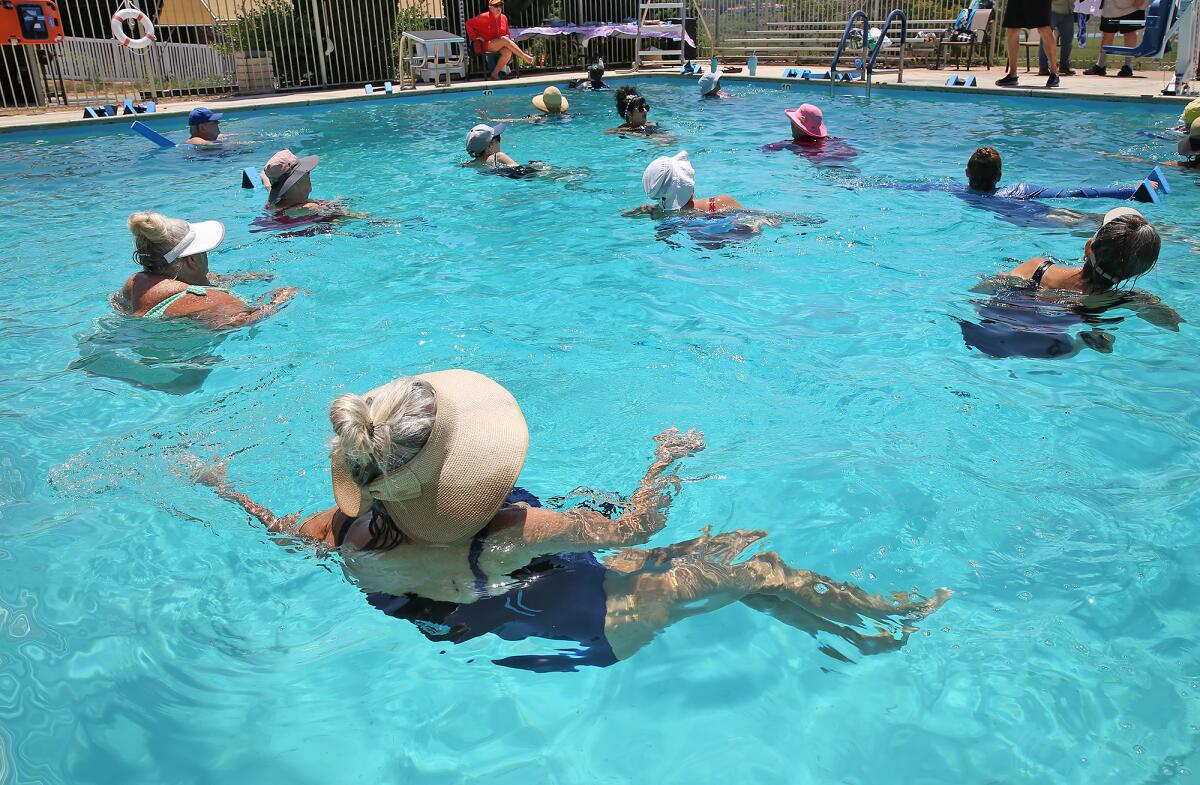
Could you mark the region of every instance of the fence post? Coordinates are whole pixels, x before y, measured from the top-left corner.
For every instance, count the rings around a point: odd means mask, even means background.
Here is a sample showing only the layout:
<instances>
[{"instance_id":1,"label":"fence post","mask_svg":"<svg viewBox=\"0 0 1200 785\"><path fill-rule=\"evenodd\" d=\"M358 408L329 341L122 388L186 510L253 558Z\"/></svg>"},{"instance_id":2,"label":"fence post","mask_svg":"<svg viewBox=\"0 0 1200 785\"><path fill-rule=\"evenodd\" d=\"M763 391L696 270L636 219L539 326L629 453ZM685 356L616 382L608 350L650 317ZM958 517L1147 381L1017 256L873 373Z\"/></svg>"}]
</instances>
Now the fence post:
<instances>
[{"instance_id":1,"label":"fence post","mask_svg":"<svg viewBox=\"0 0 1200 785\"><path fill-rule=\"evenodd\" d=\"M318 54L322 86L326 86L329 84L326 61L325 48L320 19L320 8L317 0L311 0L311 2L316 49Z\"/></svg>"}]
</instances>

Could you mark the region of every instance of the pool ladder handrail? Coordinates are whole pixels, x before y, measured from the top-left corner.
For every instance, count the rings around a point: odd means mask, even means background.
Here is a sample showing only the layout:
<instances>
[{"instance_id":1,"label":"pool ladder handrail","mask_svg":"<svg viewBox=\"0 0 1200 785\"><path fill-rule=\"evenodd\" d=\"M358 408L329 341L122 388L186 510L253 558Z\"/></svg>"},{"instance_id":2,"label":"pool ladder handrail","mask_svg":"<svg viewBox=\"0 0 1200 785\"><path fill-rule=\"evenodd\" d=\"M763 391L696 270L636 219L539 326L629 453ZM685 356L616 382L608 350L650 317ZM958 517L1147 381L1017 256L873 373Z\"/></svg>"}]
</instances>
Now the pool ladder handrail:
<instances>
[{"instance_id":1,"label":"pool ladder handrail","mask_svg":"<svg viewBox=\"0 0 1200 785\"><path fill-rule=\"evenodd\" d=\"M907 15L902 9L896 8L891 11L886 18L877 41L871 52L870 57L863 64L865 73L866 95L870 97L873 70L891 24L898 16L901 26L898 82L903 82L903 72L904 45L907 41ZM861 19L863 28L862 39L864 46L869 39L869 20L865 12L861 9L853 12L849 18L838 46L832 59L829 73L831 97L836 83L836 67L855 22Z\"/></svg>"}]
</instances>

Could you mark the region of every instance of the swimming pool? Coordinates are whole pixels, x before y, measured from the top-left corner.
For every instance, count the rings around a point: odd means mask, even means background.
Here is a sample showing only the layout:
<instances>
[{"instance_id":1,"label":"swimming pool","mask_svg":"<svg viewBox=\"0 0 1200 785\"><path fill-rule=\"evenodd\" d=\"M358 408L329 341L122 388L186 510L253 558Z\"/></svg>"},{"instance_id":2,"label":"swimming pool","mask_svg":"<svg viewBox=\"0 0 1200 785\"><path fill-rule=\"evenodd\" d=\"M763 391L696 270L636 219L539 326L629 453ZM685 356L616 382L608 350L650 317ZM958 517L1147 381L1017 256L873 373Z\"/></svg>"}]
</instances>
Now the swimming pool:
<instances>
[{"instance_id":1,"label":"swimming pool","mask_svg":"<svg viewBox=\"0 0 1200 785\"><path fill-rule=\"evenodd\" d=\"M519 160L539 159L573 169L567 176L515 182L456 167L478 108L506 118L526 114L531 89L238 115L225 125L250 143L218 153L164 152L120 128L0 136L5 309L0 400L4 419L0 567L0 782L43 782L883 783L1188 781L1200 766L1200 674L1196 670L1199 344L1190 324L1176 334L1124 314L1110 355L1088 349L1066 358L990 358L964 345L958 319L976 319L977 279L1044 252L1073 261L1095 226L1022 229L948 195L856 187L859 180L958 178L971 149L989 143L1005 153L1005 182L1103 186L1140 180L1148 166L1097 155L1174 149L1139 133L1165 129L1174 117L1136 105L877 92L871 101L818 89L726 86L745 101L700 102L691 84L642 80L653 116L680 137L677 146L601 135L617 123L610 94L572 95L573 120L508 130L503 147ZM769 529L766 545L796 564L880 591L953 587L958 594L898 653L843 662L819 652L821 642L746 609L731 608L677 625L627 663L572 673L537 674L495 667L490 658L545 648L486 637L448 648L370 607L332 561L274 546L241 512L174 474L182 453L229 457L236 483L280 512L329 505L326 406L339 391L364 391L398 373L467 367L501 380L523 404L532 440L521 484L543 497L631 491L652 451L651 436L670 424L703 428L710 448L684 464L686 483L658 545L694 536L701 527ZM143 208L226 222L227 242L211 257L215 271L265 270L308 291L277 316L220 340L132 333L111 317L105 297L133 270L125 215ZM658 240L653 221L619 216L642 201L640 172L656 154L689 149L700 194L730 193L746 205L812 217L714 248L680 233ZM314 190L386 221L347 223L340 233L286 238L250 231L264 196L237 188L239 171L282 147L322 156ZM1175 192L1146 215L1170 227L1158 266L1139 283L1194 322L1199 300L1190 238L1200 236L1195 175L1171 171ZM782 110L805 99L822 105L831 129L862 151L852 168L817 168L801 156L759 149L788 135ZM1069 204L1095 214L1116 203Z\"/></svg>"}]
</instances>

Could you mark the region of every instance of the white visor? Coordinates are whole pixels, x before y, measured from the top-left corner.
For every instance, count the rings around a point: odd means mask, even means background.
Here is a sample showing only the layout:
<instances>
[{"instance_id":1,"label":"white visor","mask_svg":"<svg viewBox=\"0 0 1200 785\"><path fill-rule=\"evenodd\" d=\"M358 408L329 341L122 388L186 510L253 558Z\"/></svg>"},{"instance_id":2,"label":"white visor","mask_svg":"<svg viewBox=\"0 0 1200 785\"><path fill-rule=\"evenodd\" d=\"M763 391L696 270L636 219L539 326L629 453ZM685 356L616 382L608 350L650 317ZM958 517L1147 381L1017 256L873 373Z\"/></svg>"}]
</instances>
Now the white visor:
<instances>
[{"instance_id":1,"label":"white visor","mask_svg":"<svg viewBox=\"0 0 1200 785\"><path fill-rule=\"evenodd\" d=\"M164 260L169 263L173 262L180 258L209 251L218 246L224 237L225 229L222 223L214 220L195 223L189 223L187 233L179 243L164 255Z\"/></svg>"}]
</instances>

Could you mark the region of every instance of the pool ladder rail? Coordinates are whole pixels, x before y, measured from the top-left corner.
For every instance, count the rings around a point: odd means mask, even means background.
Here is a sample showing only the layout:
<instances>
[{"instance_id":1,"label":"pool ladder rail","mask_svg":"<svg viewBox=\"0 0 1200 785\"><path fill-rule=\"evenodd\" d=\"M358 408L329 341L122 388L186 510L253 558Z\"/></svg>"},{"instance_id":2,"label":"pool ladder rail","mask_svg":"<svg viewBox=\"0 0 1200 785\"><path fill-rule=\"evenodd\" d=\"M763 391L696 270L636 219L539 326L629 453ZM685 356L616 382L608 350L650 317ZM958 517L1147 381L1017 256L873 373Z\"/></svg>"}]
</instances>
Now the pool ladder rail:
<instances>
[{"instance_id":1,"label":"pool ladder rail","mask_svg":"<svg viewBox=\"0 0 1200 785\"><path fill-rule=\"evenodd\" d=\"M898 18L901 25L899 56L898 81L903 82L903 69L904 47L907 42L907 17L903 9L895 8L888 14L869 57L863 63L863 67L867 98L870 98L872 76L878 56L886 39L887 33L893 21ZM834 87L838 80L837 65L856 22L862 20L862 39L864 50L869 39L869 18L862 9L853 12L848 19L842 36L831 62L829 74L831 97L834 93Z\"/></svg>"}]
</instances>

